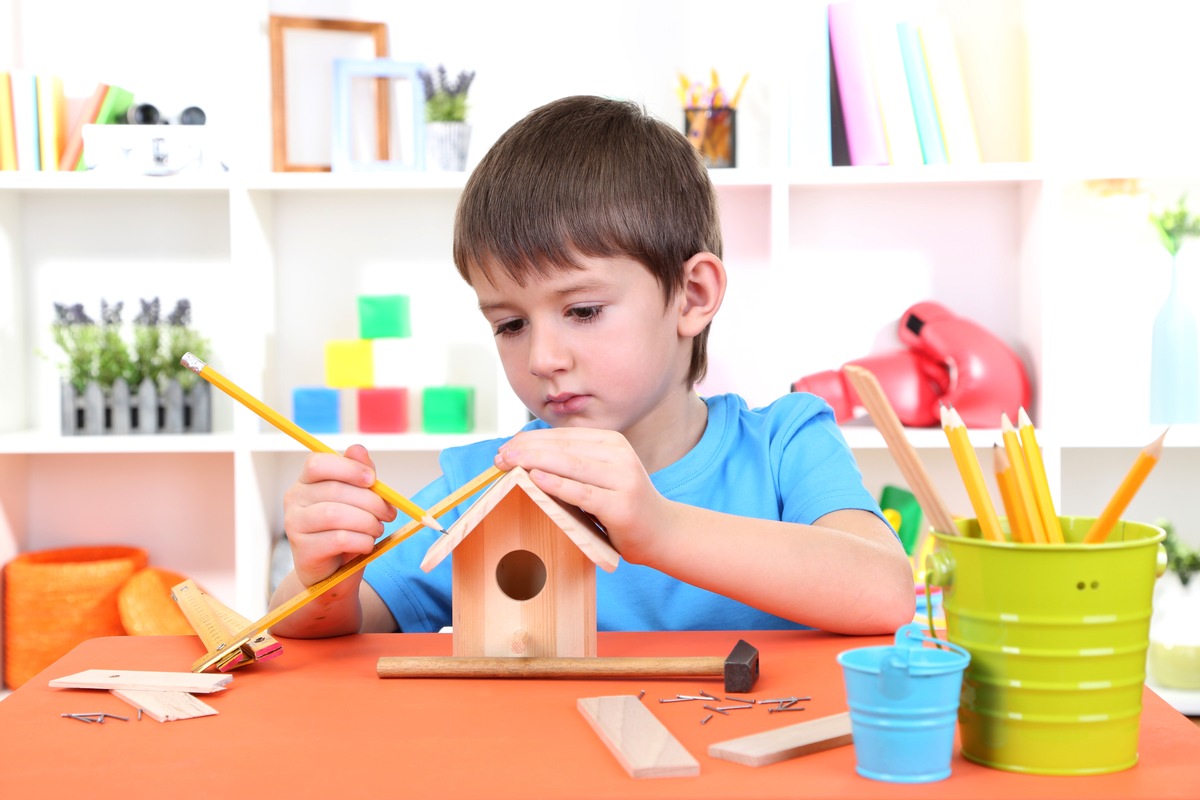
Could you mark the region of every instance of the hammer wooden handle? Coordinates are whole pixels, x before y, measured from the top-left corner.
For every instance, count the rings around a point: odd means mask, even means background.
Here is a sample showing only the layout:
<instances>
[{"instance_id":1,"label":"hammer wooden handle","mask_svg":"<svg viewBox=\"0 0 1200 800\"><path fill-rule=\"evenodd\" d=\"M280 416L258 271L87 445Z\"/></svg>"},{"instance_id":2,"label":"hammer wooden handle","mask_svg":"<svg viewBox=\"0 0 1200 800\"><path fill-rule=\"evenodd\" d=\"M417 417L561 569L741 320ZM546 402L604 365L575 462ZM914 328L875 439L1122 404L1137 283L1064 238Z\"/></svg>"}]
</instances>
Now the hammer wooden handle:
<instances>
[{"instance_id":1,"label":"hammer wooden handle","mask_svg":"<svg viewBox=\"0 0 1200 800\"><path fill-rule=\"evenodd\" d=\"M422 678L445 677L480 678L565 678L599 676L670 676L683 677L700 676L723 677L725 669L725 658L715 657L471 657L408 656L404 657L383 657L378 660L377 673L380 678Z\"/></svg>"}]
</instances>

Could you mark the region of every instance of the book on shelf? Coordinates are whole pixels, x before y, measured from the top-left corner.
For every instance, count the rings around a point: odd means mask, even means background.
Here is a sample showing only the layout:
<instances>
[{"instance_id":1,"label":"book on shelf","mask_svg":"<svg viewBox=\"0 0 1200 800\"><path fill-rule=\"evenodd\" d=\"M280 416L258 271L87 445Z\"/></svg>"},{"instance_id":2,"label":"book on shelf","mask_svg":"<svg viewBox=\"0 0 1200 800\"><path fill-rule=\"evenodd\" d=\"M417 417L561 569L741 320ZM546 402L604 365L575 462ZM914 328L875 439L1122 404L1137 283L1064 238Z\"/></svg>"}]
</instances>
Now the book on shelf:
<instances>
[{"instance_id":1,"label":"book on shelf","mask_svg":"<svg viewBox=\"0 0 1200 800\"><path fill-rule=\"evenodd\" d=\"M945 164L947 160L941 129L933 99L919 31L916 22L902 21L897 24L898 40L903 60L906 78L924 164Z\"/></svg>"},{"instance_id":2,"label":"book on shelf","mask_svg":"<svg viewBox=\"0 0 1200 800\"><path fill-rule=\"evenodd\" d=\"M889 164L890 160L871 67L865 26L859 5L855 0L845 0L828 5L828 18L830 45L836 76L836 85L844 122L851 164L856 166Z\"/></svg>"},{"instance_id":3,"label":"book on shelf","mask_svg":"<svg viewBox=\"0 0 1200 800\"><path fill-rule=\"evenodd\" d=\"M827 0L799 0L785 5L791 44L790 83L794 87L789 112L789 163L792 167L813 168L833 166L830 94L831 85Z\"/></svg>"},{"instance_id":4,"label":"book on shelf","mask_svg":"<svg viewBox=\"0 0 1200 800\"><path fill-rule=\"evenodd\" d=\"M864 13L860 18L864 31L871 67L871 73L877 92L879 107L890 163L894 165L913 166L922 165L924 161L902 55L897 27L898 20L891 6L871 6L869 13Z\"/></svg>"},{"instance_id":5,"label":"book on shelf","mask_svg":"<svg viewBox=\"0 0 1200 800\"><path fill-rule=\"evenodd\" d=\"M133 104L134 96L132 92L118 86L110 85L98 110L93 124L115 124L124 121L128 110Z\"/></svg>"},{"instance_id":6,"label":"book on shelf","mask_svg":"<svg viewBox=\"0 0 1200 800\"><path fill-rule=\"evenodd\" d=\"M0 75L0 171L11 171L17 168L16 158L14 122L12 112L11 77L7 71L2 71Z\"/></svg>"},{"instance_id":7,"label":"book on shelf","mask_svg":"<svg viewBox=\"0 0 1200 800\"><path fill-rule=\"evenodd\" d=\"M22 69L15 69L10 72L13 116L18 171L35 171L40 169L40 145L38 127L36 81L32 72Z\"/></svg>"},{"instance_id":8,"label":"book on shelf","mask_svg":"<svg viewBox=\"0 0 1200 800\"><path fill-rule=\"evenodd\" d=\"M952 29L944 16L932 15L920 21L918 27L933 99L941 129L947 160L951 164L981 162L981 155L969 99Z\"/></svg>"},{"instance_id":9,"label":"book on shelf","mask_svg":"<svg viewBox=\"0 0 1200 800\"><path fill-rule=\"evenodd\" d=\"M59 164L59 169L63 171L72 171L84 169L83 154L83 140L82 133L84 125L95 123L109 88L107 84L100 82L96 87L92 94L85 99L79 107L75 115Z\"/></svg>"},{"instance_id":10,"label":"book on shelf","mask_svg":"<svg viewBox=\"0 0 1200 800\"><path fill-rule=\"evenodd\" d=\"M62 79L55 75L37 75L36 79L36 96L40 154L39 159L42 171L57 171L66 136L65 128L66 102Z\"/></svg>"}]
</instances>

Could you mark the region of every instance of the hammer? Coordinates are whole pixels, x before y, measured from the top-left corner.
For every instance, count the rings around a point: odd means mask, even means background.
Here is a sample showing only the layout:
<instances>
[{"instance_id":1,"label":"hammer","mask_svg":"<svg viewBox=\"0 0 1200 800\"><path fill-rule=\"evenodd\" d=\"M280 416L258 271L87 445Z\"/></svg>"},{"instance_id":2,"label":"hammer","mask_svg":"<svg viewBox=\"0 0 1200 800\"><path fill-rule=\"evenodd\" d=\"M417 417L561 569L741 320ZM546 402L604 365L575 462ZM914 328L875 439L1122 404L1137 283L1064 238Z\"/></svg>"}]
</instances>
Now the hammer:
<instances>
[{"instance_id":1,"label":"hammer","mask_svg":"<svg viewBox=\"0 0 1200 800\"><path fill-rule=\"evenodd\" d=\"M650 676L667 677L724 677L724 692L740 693L749 692L759 676L759 651L744 640L739 640L727 657L684 656L680 657L506 657L422 656L382 657L378 660L377 673L380 678L576 678Z\"/></svg>"}]
</instances>

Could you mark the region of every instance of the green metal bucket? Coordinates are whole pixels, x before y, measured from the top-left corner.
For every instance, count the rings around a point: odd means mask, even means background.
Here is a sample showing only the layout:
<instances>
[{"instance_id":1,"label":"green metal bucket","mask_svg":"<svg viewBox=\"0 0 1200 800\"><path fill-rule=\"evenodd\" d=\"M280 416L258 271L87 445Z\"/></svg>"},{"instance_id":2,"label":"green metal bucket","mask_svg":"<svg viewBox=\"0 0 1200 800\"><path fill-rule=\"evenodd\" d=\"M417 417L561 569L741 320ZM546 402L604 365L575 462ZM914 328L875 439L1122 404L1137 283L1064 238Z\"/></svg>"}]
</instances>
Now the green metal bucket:
<instances>
[{"instance_id":1,"label":"green metal bucket","mask_svg":"<svg viewBox=\"0 0 1200 800\"><path fill-rule=\"evenodd\" d=\"M959 707L961 751L966 759L999 769L1038 774L1077 775L1113 772L1135 766L1154 581L1166 568L1162 528L1134 522L1119 522L1104 544L1081 544L1093 518L1059 517L1065 545L1036 545L982 540L977 520L958 520L961 537L934 532L936 546L925 562L929 584L942 587L948 639L971 653Z\"/></svg>"}]
</instances>

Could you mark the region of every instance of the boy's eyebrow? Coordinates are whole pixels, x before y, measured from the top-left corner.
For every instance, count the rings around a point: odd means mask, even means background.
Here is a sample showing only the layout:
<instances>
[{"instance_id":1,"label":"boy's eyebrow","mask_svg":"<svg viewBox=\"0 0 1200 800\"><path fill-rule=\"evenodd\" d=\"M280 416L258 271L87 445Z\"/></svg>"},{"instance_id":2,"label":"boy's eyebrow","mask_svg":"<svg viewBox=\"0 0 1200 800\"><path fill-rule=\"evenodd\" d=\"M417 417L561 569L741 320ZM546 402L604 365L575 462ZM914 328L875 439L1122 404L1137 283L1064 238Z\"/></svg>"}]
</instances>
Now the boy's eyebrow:
<instances>
[{"instance_id":1,"label":"boy's eyebrow","mask_svg":"<svg viewBox=\"0 0 1200 800\"><path fill-rule=\"evenodd\" d=\"M551 291L556 297L564 297L579 293L602 290L606 289L611 285L602 279L587 279ZM511 303L505 300L487 303L480 301L479 308L482 313L511 307Z\"/></svg>"}]
</instances>

